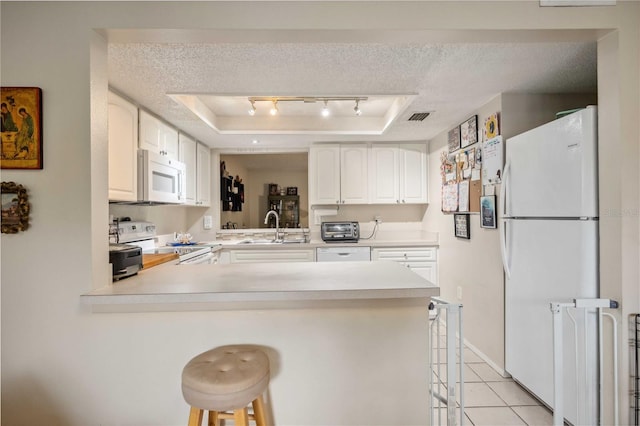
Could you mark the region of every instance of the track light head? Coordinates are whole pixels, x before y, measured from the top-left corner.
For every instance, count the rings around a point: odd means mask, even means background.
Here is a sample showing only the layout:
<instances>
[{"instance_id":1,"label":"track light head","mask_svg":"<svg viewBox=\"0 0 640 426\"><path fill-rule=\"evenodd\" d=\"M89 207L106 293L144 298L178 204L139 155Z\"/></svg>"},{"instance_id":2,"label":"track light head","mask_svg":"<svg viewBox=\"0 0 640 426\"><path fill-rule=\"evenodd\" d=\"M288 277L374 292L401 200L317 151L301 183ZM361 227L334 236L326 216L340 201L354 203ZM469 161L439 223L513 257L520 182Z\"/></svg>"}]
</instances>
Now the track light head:
<instances>
[{"instance_id":1,"label":"track light head","mask_svg":"<svg viewBox=\"0 0 640 426\"><path fill-rule=\"evenodd\" d=\"M326 99L324 102L324 106L321 113L323 117L328 117L330 114L330 112L328 108L328 102Z\"/></svg>"},{"instance_id":2,"label":"track light head","mask_svg":"<svg viewBox=\"0 0 640 426\"><path fill-rule=\"evenodd\" d=\"M248 111L249 115L254 116L256 112L255 100L250 100L251 106L251 107Z\"/></svg>"},{"instance_id":3,"label":"track light head","mask_svg":"<svg viewBox=\"0 0 640 426\"><path fill-rule=\"evenodd\" d=\"M356 115L359 116L363 113L362 112L359 107L359 101L357 98L355 101L355 105L354 110Z\"/></svg>"},{"instance_id":4,"label":"track light head","mask_svg":"<svg viewBox=\"0 0 640 426\"><path fill-rule=\"evenodd\" d=\"M273 104L271 110L270 108L270 113L273 117L274 116L278 114L277 100L273 100Z\"/></svg>"}]
</instances>

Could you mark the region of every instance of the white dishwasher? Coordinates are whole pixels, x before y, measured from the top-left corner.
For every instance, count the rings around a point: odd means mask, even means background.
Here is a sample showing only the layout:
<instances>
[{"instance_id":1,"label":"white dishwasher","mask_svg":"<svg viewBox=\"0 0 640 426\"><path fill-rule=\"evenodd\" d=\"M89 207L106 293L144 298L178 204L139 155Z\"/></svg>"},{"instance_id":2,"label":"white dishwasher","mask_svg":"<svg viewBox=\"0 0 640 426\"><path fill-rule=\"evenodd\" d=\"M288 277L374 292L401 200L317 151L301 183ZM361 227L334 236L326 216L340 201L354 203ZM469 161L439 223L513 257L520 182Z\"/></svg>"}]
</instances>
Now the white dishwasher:
<instances>
[{"instance_id":1,"label":"white dishwasher","mask_svg":"<svg viewBox=\"0 0 640 426\"><path fill-rule=\"evenodd\" d=\"M357 247L320 247L316 249L316 262L353 261L371 261L371 252L370 247L365 247L359 246Z\"/></svg>"}]
</instances>

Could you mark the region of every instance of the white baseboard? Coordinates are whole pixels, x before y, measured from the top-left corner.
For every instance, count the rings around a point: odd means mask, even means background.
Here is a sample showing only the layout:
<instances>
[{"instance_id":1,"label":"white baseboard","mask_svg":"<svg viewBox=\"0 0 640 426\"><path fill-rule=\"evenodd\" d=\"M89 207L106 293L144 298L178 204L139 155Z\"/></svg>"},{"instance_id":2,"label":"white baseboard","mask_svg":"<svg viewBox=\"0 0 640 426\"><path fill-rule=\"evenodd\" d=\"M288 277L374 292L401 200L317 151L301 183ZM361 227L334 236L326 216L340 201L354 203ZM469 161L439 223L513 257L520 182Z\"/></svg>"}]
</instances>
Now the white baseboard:
<instances>
[{"instance_id":1,"label":"white baseboard","mask_svg":"<svg viewBox=\"0 0 640 426\"><path fill-rule=\"evenodd\" d=\"M463 339L466 347L467 347L475 354L494 369L500 375L505 378L510 378L511 376L505 370L501 368L494 362L485 354L476 347L470 343L467 339Z\"/></svg>"}]
</instances>

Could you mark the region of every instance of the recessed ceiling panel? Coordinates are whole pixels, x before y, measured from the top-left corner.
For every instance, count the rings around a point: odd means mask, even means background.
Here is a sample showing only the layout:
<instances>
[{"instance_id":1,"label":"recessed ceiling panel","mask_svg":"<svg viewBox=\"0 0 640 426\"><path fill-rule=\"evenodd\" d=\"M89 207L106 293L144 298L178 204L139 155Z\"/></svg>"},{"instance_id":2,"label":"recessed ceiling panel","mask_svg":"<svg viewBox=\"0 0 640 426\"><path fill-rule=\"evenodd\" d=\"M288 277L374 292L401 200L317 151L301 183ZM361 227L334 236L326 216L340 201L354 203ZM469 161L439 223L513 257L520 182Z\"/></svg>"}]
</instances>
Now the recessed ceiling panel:
<instances>
[{"instance_id":1,"label":"recessed ceiling panel","mask_svg":"<svg viewBox=\"0 0 640 426\"><path fill-rule=\"evenodd\" d=\"M189 94L172 93L168 95L193 113L219 134L272 134L381 135L411 103L416 95L412 94L384 95L285 95L271 95L265 96L241 95ZM342 98L354 98L348 100ZM323 114L325 108L327 113Z\"/></svg>"}]
</instances>

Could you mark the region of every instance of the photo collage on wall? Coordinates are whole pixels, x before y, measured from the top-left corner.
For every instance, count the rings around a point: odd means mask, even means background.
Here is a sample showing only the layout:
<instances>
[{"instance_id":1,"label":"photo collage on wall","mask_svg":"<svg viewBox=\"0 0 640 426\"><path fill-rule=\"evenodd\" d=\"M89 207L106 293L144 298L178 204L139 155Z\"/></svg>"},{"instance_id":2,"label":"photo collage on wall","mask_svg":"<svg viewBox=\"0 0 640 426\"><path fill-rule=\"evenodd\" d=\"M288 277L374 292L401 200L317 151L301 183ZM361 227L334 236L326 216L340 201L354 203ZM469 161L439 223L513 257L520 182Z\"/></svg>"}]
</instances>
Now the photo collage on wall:
<instances>
[{"instance_id":1,"label":"photo collage on wall","mask_svg":"<svg viewBox=\"0 0 640 426\"><path fill-rule=\"evenodd\" d=\"M447 133L447 149L441 153L442 203L441 210L446 213L456 213L456 236L462 238L470 238L467 234L467 230L459 232L463 223L467 223L458 214L479 213L483 219L481 225L485 228L495 228L495 195L485 195L484 185L492 185L500 182L502 162L502 140L500 134L499 112L496 112L485 118L480 128L478 124L478 116L474 115Z\"/></svg>"}]
</instances>

